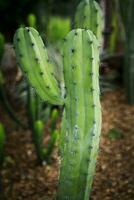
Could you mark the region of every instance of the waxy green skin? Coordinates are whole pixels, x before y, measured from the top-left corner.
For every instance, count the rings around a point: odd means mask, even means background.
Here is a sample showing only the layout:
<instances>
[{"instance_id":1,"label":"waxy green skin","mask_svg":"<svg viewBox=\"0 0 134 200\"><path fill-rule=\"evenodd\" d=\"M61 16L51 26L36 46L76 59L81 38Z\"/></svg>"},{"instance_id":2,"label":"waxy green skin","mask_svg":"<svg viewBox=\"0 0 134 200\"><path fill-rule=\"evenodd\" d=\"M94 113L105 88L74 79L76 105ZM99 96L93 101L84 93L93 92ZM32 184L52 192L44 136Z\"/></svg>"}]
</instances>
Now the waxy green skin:
<instances>
[{"instance_id":1,"label":"waxy green skin","mask_svg":"<svg viewBox=\"0 0 134 200\"><path fill-rule=\"evenodd\" d=\"M102 11L100 6L96 1L92 0L82 0L79 4L77 8L77 10L75 16L75 28L82 28L91 30L97 38L100 44L102 44L102 34L104 26L104 19Z\"/></svg>"},{"instance_id":2,"label":"waxy green skin","mask_svg":"<svg viewBox=\"0 0 134 200\"><path fill-rule=\"evenodd\" d=\"M98 152L99 141L101 122L101 110L99 98L100 91L99 90L98 74L99 66L99 55L98 44L95 38L91 31L78 29L69 33L66 39L63 52L64 74L65 84L66 90L65 109L66 117L66 131L63 125L62 137L61 158L61 164L60 181L58 195L59 200L65 199L72 200L87 200L89 197L89 193L90 191L94 173L96 160Z\"/></svg>"},{"instance_id":3,"label":"waxy green skin","mask_svg":"<svg viewBox=\"0 0 134 200\"><path fill-rule=\"evenodd\" d=\"M64 77L65 90L66 96L62 98L56 80L50 85L57 88L57 91L53 89L57 96L57 99L50 90L43 89L43 84L45 85L47 80L50 78L48 73L48 77L42 81L42 76L40 76L38 71L40 70L41 66L33 61L35 56L31 57L32 61L27 57L27 62L25 61L26 55L24 57L24 61L19 55L22 50L27 52L27 48L29 49L28 53L30 54L34 49L28 46L31 42L30 37L34 39L34 35L27 36L27 29L19 29L15 36L15 48L19 62L24 72L26 69L29 80L36 88L38 94L43 93L44 100L47 98L50 103L60 104L64 104L64 110L61 131L60 142L61 164L58 193L57 198L59 200L88 200L94 174L96 161L98 152L100 131L101 127L101 108L99 98L100 94L99 85L99 44L95 36L91 31L82 29L77 29L70 32L65 39L63 50L63 63L64 67L63 71ZM23 46L19 45L17 39L19 35L20 41L23 39ZM39 48L38 40L36 40L39 52L42 51L42 44ZM36 31L30 30L32 33ZM43 52L39 54L43 56ZM39 92L40 89L43 92ZM46 66L44 66L45 71Z\"/></svg>"},{"instance_id":4,"label":"waxy green skin","mask_svg":"<svg viewBox=\"0 0 134 200\"><path fill-rule=\"evenodd\" d=\"M15 36L14 37L14 45L18 63L23 71L26 75L31 85L36 91L41 98L42 100L47 101L52 104L62 105L63 104L63 100L61 96L59 86L58 88L58 83L55 78L54 76L54 72L52 70L51 64L48 58L47 52L42 40L37 31L33 28L29 27L30 28L19 28L16 32Z\"/></svg>"}]
</instances>

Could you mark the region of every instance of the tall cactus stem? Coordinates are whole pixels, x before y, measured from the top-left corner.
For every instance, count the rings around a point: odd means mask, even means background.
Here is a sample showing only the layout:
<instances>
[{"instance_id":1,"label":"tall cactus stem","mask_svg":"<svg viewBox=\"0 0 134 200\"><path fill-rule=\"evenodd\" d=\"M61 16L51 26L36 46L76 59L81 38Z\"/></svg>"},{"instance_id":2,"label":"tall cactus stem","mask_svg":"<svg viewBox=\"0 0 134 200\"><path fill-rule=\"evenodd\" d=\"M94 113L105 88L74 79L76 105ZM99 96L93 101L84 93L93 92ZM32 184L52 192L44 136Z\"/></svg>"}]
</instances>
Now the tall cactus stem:
<instances>
[{"instance_id":1,"label":"tall cactus stem","mask_svg":"<svg viewBox=\"0 0 134 200\"><path fill-rule=\"evenodd\" d=\"M99 80L98 82L99 56L98 43L94 35L88 30L84 30L78 29L70 32L67 37L64 46L64 62L64 75L66 90L65 108L66 118L66 130L63 137L64 141L61 142L62 147L61 148L61 167L59 187L58 196L58 200L68 199L71 200L88 200L93 178L97 156L99 144L99 140L101 123L101 110L99 98ZM63 123L63 129L65 129L64 122Z\"/></svg>"},{"instance_id":2,"label":"tall cactus stem","mask_svg":"<svg viewBox=\"0 0 134 200\"><path fill-rule=\"evenodd\" d=\"M101 7L100 6L96 1L92 0L82 0L79 4L77 8L77 10L75 16L75 28L82 28L91 30L95 35L99 41L100 45L102 45L102 34L104 26L104 19Z\"/></svg>"}]
</instances>

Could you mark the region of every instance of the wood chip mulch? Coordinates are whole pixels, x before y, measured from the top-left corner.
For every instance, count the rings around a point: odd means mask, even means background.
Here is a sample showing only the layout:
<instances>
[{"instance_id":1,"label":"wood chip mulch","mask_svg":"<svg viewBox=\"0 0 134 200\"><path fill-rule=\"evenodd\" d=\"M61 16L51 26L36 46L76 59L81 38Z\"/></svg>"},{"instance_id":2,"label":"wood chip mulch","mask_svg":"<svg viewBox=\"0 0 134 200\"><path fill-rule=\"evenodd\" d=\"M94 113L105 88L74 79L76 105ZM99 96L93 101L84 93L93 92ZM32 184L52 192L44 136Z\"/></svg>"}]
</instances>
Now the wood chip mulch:
<instances>
[{"instance_id":1,"label":"wood chip mulch","mask_svg":"<svg viewBox=\"0 0 134 200\"><path fill-rule=\"evenodd\" d=\"M91 200L134 200L134 106L127 105L125 99L123 91L106 92L102 99L103 123L101 139L100 146L100 150L96 172L91 196ZM51 162L48 166L45 162L43 166L38 166L36 160L36 156L34 147L32 143L31 136L31 132L22 130L14 131L8 127L7 139L6 148L6 153L7 157L2 171L3 191L4 198L0 200L54 200L56 195L58 176L59 165L58 163L57 148L54 150L51 161ZM117 128L121 130L123 134L123 138L116 140L110 140L107 135L108 131L112 128Z\"/></svg>"}]
</instances>

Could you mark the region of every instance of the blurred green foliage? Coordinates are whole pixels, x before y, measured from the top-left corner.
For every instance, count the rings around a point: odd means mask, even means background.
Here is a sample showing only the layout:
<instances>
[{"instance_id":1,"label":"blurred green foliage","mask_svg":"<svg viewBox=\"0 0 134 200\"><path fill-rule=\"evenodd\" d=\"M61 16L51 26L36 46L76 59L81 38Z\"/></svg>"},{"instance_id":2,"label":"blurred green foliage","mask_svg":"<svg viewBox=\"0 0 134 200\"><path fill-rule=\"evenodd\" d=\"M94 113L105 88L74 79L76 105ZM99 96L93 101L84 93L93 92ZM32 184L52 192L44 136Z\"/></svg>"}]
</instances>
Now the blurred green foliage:
<instances>
[{"instance_id":1,"label":"blurred green foliage","mask_svg":"<svg viewBox=\"0 0 134 200\"><path fill-rule=\"evenodd\" d=\"M5 81L3 75L1 71L0 72L0 86L3 85Z\"/></svg>"},{"instance_id":2,"label":"blurred green foliage","mask_svg":"<svg viewBox=\"0 0 134 200\"><path fill-rule=\"evenodd\" d=\"M116 128L113 128L109 130L108 134L108 138L111 140L118 140L123 138L123 134L120 130Z\"/></svg>"},{"instance_id":3,"label":"blurred green foliage","mask_svg":"<svg viewBox=\"0 0 134 200\"><path fill-rule=\"evenodd\" d=\"M0 123L0 167L3 163L4 159L4 154L5 140L6 138L5 129L2 123Z\"/></svg>"},{"instance_id":4,"label":"blurred green foliage","mask_svg":"<svg viewBox=\"0 0 134 200\"><path fill-rule=\"evenodd\" d=\"M0 61L3 55L4 50L5 38L3 34L1 32L0 35Z\"/></svg>"},{"instance_id":5,"label":"blurred green foliage","mask_svg":"<svg viewBox=\"0 0 134 200\"><path fill-rule=\"evenodd\" d=\"M37 21L36 16L32 13L30 13L27 18L28 27L29 26L35 28L37 28Z\"/></svg>"},{"instance_id":6,"label":"blurred green foliage","mask_svg":"<svg viewBox=\"0 0 134 200\"><path fill-rule=\"evenodd\" d=\"M120 8L121 16L123 20L124 25L126 26L127 22L127 16L128 14L127 9L129 1L127 0L119 0L119 4ZM134 0L132 0L132 1L133 1Z\"/></svg>"},{"instance_id":7,"label":"blurred green foliage","mask_svg":"<svg viewBox=\"0 0 134 200\"><path fill-rule=\"evenodd\" d=\"M115 53L117 48L117 46L118 38L121 37L119 30L120 26L119 28L119 23L117 10L115 4L112 12L111 22L112 30L109 40L109 46L108 53Z\"/></svg>"},{"instance_id":8,"label":"blurred green foliage","mask_svg":"<svg viewBox=\"0 0 134 200\"><path fill-rule=\"evenodd\" d=\"M67 0L69 1L63 0L15 0L0 0L0 17L2 20L2 22L0 30L6 36L6 40L11 41L12 41L13 35L15 31L20 25L21 24L26 24L27 20L27 16L31 13L33 13L37 16L37 20L39 27L42 21L47 23L48 21L49 16L58 14L62 16L73 16L73 12L79 0Z\"/></svg>"},{"instance_id":9,"label":"blurred green foliage","mask_svg":"<svg viewBox=\"0 0 134 200\"><path fill-rule=\"evenodd\" d=\"M71 27L71 22L70 18L62 18L58 16L52 16L51 18L50 16L49 22L47 28L47 32L49 40L53 42L63 39L67 34L70 31Z\"/></svg>"}]
</instances>

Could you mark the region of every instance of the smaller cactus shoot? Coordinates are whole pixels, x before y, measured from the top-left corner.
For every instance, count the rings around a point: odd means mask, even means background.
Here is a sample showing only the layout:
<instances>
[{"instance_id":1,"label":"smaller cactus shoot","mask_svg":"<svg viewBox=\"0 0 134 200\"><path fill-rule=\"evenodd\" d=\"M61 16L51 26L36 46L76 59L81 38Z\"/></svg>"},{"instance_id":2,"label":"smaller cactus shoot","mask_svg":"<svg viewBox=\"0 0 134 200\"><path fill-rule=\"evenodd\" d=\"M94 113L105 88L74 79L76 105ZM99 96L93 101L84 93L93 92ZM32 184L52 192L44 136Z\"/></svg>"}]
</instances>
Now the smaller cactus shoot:
<instances>
[{"instance_id":1,"label":"smaller cactus shoot","mask_svg":"<svg viewBox=\"0 0 134 200\"><path fill-rule=\"evenodd\" d=\"M104 24L104 20L102 11L100 6L96 1L92 0L82 0L79 4L77 8L77 10L75 16L75 28L82 28L91 30L95 35L101 44L102 44L102 35Z\"/></svg>"},{"instance_id":2,"label":"smaller cactus shoot","mask_svg":"<svg viewBox=\"0 0 134 200\"><path fill-rule=\"evenodd\" d=\"M59 105L63 104L63 100L61 96L59 86L58 88L58 83L55 78L54 73L51 69L50 63L45 46L38 32L33 28L19 28L16 33L14 39L14 44L18 63L28 78L29 82L30 82L32 87L35 88L35 89L42 100L47 101L52 104L56 104Z\"/></svg>"},{"instance_id":3,"label":"smaller cactus shoot","mask_svg":"<svg viewBox=\"0 0 134 200\"><path fill-rule=\"evenodd\" d=\"M37 20L35 15L31 13L31 14L28 15L27 20L28 26L35 28L37 27Z\"/></svg>"}]
</instances>

